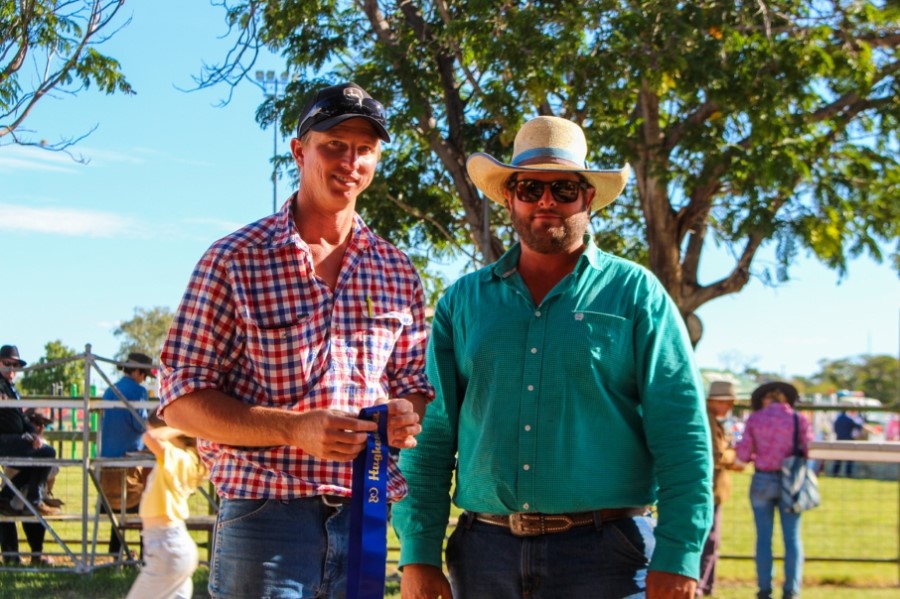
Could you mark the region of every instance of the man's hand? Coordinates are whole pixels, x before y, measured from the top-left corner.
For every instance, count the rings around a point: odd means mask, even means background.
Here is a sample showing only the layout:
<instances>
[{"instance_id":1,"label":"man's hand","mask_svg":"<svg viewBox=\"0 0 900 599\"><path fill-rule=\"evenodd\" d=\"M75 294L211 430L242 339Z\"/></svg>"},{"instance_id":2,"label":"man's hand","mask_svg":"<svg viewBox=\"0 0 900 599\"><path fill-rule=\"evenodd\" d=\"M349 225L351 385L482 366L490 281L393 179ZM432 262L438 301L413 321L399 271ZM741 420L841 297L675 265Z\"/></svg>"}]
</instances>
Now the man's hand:
<instances>
[{"instance_id":1,"label":"man's hand","mask_svg":"<svg viewBox=\"0 0 900 599\"><path fill-rule=\"evenodd\" d=\"M401 599L452 599L452 594L449 582L440 568L425 564L409 564L403 567L401 582Z\"/></svg>"},{"instance_id":2,"label":"man's hand","mask_svg":"<svg viewBox=\"0 0 900 599\"><path fill-rule=\"evenodd\" d=\"M646 584L646 599L693 599L695 595L697 584L695 579L673 573L660 571L650 570L647 575Z\"/></svg>"},{"instance_id":3,"label":"man's hand","mask_svg":"<svg viewBox=\"0 0 900 599\"><path fill-rule=\"evenodd\" d=\"M404 398L388 400L388 445L402 449L415 447L417 442L415 438L422 430L419 414L413 401Z\"/></svg>"},{"instance_id":4,"label":"man's hand","mask_svg":"<svg viewBox=\"0 0 900 599\"><path fill-rule=\"evenodd\" d=\"M351 461L366 447L367 433L378 429L376 423L336 410L318 409L296 415L298 424L291 444L318 458L337 461Z\"/></svg>"}]
</instances>

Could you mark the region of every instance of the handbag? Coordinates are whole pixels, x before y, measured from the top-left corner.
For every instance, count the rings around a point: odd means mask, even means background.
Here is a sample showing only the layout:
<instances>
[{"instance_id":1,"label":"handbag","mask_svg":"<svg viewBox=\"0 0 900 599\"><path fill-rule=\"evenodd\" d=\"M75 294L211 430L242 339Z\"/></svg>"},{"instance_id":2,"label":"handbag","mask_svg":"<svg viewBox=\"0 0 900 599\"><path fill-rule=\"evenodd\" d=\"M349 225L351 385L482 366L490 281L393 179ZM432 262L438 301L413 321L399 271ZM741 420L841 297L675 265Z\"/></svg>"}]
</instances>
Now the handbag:
<instances>
[{"instance_id":1,"label":"handbag","mask_svg":"<svg viewBox=\"0 0 900 599\"><path fill-rule=\"evenodd\" d=\"M793 454L783 459L782 465L780 505L785 511L799 513L818 506L821 502L816 474L809 464L800 447L799 438L799 416L794 412Z\"/></svg>"}]
</instances>

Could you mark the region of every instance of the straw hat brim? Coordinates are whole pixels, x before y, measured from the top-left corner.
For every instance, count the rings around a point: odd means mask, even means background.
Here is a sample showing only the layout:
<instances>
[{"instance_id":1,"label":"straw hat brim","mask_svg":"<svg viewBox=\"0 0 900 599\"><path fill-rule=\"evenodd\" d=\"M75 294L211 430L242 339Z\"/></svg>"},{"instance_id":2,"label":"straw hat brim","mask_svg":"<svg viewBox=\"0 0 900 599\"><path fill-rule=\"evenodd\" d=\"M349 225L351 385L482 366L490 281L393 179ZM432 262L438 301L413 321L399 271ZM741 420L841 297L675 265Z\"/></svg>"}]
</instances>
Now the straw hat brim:
<instances>
[{"instance_id":1,"label":"straw hat brim","mask_svg":"<svg viewBox=\"0 0 900 599\"><path fill-rule=\"evenodd\" d=\"M472 181L485 196L498 203L505 206L504 187L510 176L516 172L573 172L582 175L596 191L590 210L597 210L610 204L621 194L625 186L631 170L629 165L625 164L621 169L607 170L594 170L578 168L570 165L553 163L533 164L526 166L515 166L503 163L485 153L474 153L467 159L467 170Z\"/></svg>"}]
</instances>

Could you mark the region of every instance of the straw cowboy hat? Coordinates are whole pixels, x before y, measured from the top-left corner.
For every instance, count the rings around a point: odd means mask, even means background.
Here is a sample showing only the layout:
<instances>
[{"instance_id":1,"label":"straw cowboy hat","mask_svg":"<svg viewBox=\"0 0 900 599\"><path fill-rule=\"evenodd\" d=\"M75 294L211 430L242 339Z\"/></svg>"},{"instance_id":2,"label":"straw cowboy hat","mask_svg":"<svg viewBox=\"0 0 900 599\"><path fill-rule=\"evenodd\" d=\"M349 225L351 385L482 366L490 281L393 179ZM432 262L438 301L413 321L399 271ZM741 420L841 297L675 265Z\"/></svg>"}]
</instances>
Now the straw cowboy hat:
<instances>
[{"instance_id":1,"label":"straw cowboy hat","mask_svg":"<svg viewBox=\"0 0 900 599\"><path fill-rule=\"evenodd\" d=\"M512 161L507 165L485 153L474 153L467 159L467 169L471 179L482 193L495 202L506 205L504 190L506 182L513 173L525 171L545 172L550 171L574 172L580 174L596 191L590 209L596 210L610 204L623 190L631 169L627 164L618 170L594 170L587 167L587 145L583 130L576 124L563 118L548 116L540 116L525 123L516 135Z\"/></svg>"},{"instance_id":2,"label":"straw cowboy hat","mask_svg":"<svg viewBox=\"0 0 900 599\"><path fill-rule=\"evenodd\" d=\"M734 383L727 381L713 381L710 385L707 400L733 401L737 399L735 391L735 387Z\"/></svg>"}]
</instances>

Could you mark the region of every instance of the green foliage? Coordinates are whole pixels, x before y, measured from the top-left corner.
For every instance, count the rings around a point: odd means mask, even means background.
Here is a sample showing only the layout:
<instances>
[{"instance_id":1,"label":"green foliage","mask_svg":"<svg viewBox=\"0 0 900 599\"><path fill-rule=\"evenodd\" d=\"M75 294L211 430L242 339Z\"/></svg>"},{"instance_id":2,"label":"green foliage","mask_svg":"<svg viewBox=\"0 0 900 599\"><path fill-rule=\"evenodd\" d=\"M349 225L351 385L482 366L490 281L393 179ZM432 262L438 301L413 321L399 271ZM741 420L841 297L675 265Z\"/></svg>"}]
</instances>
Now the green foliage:
<instances>
[{"instance_id":1,"label":"green foliage","mask_svg":"<svg viewBox=\"0 0 900 599\"><path fill-rule=\"evenodd\" d=\"M377 184L364 196L360 209L376 231L422 257L494 260L513 240L504 210L493 205L487 213L464 168L466 157L480 150L508 161L516 131L525 120L543 113L569 118L587 129L591 167L610 168L629 161L635 172L623 197L593 218L594 234L603 247L649 265L687 316L711 299L742 290L753 273L773 282L788 279L795 256L807 251L843 276L849 258L865 253L880 262L885 247L900 271L900 219L897 123L900 116L897 46L900 41L900 7L879 1L670 2L470 0L388 2L373 0L221 0L238 42L223 63L203 73L200 85L235 84L252 68L256 46L280 53L296 78L283 97L260 108L260 123L271 123L276 109L285 134L295 128L303 103L313 89L341 80L355 80L388 106L393 140L387 146ZM699 265L710 240L735 255L733 267L714 282L698 280ZM778 263L773 272L751 268L756 251L768 244L775 246Z\"/></svg>"},{"instance_id":2,"label":"green foliage","mask_svg":"<svg viewBox=\"0 0 900 599\"><path fill-rule=\"evenodd\" d=\"M863 391L867 397L878 399L884 404L900 408L900 361L895 357L887 355L861 355L859 356L830 361L824 360L819 362L820 371L813 376L816 391L830 393L843 389Z\"/></svg>"},{"instance_id":3,"label":"green foliage","mask_svg":"<svg viewBox=\"0 0 900 599\"><path fill-rule=\"evenodd\" d=\"M173 321L174 315L170 308L157 306L150 309L137 307L134 311L134 316L129 320L121 323L112 333L121 339L120 347L115 357L117 360L124 361L130 352L142 352L157 360L167 333Z\"/></svg>"},{"instance_id":4,"label":"green foliage","mask_svg":"<svg viewBox=\"0 0 900 599\"><path fill-rule=\"evenodd\" d=\"M28 365L34 369L26 371L23 375L19 386L25 394L34 395L53 395L54 384L61 384L62 394L67 394L72 384L83 385L84 377L83 363L81 360L63 361L77 355L75 350L67 347L59 339L46 343L44 356ZM58 361L58 364L41 368L34 367Z\"/></svg>"},{"instance_id":5,"label":"green foliage","mask_svg":"<svg viewBox=\"0 0 900 599\"><path fill-rule=\"evenodd\" d=\"M51 93L75 94L94 85L105 94L122 93L128 95L135 93L121 72L119 62L99 52L95 47L108 39L124 23L117 23L116 17L123 4L121 0L84 0L73 2L59 2L55 0L0 0L0 142L39 146L47 149L64 150L79 140L64 139L54 144L24 135L21 126L40 99Z\"/></svg>"}]
</instances>

